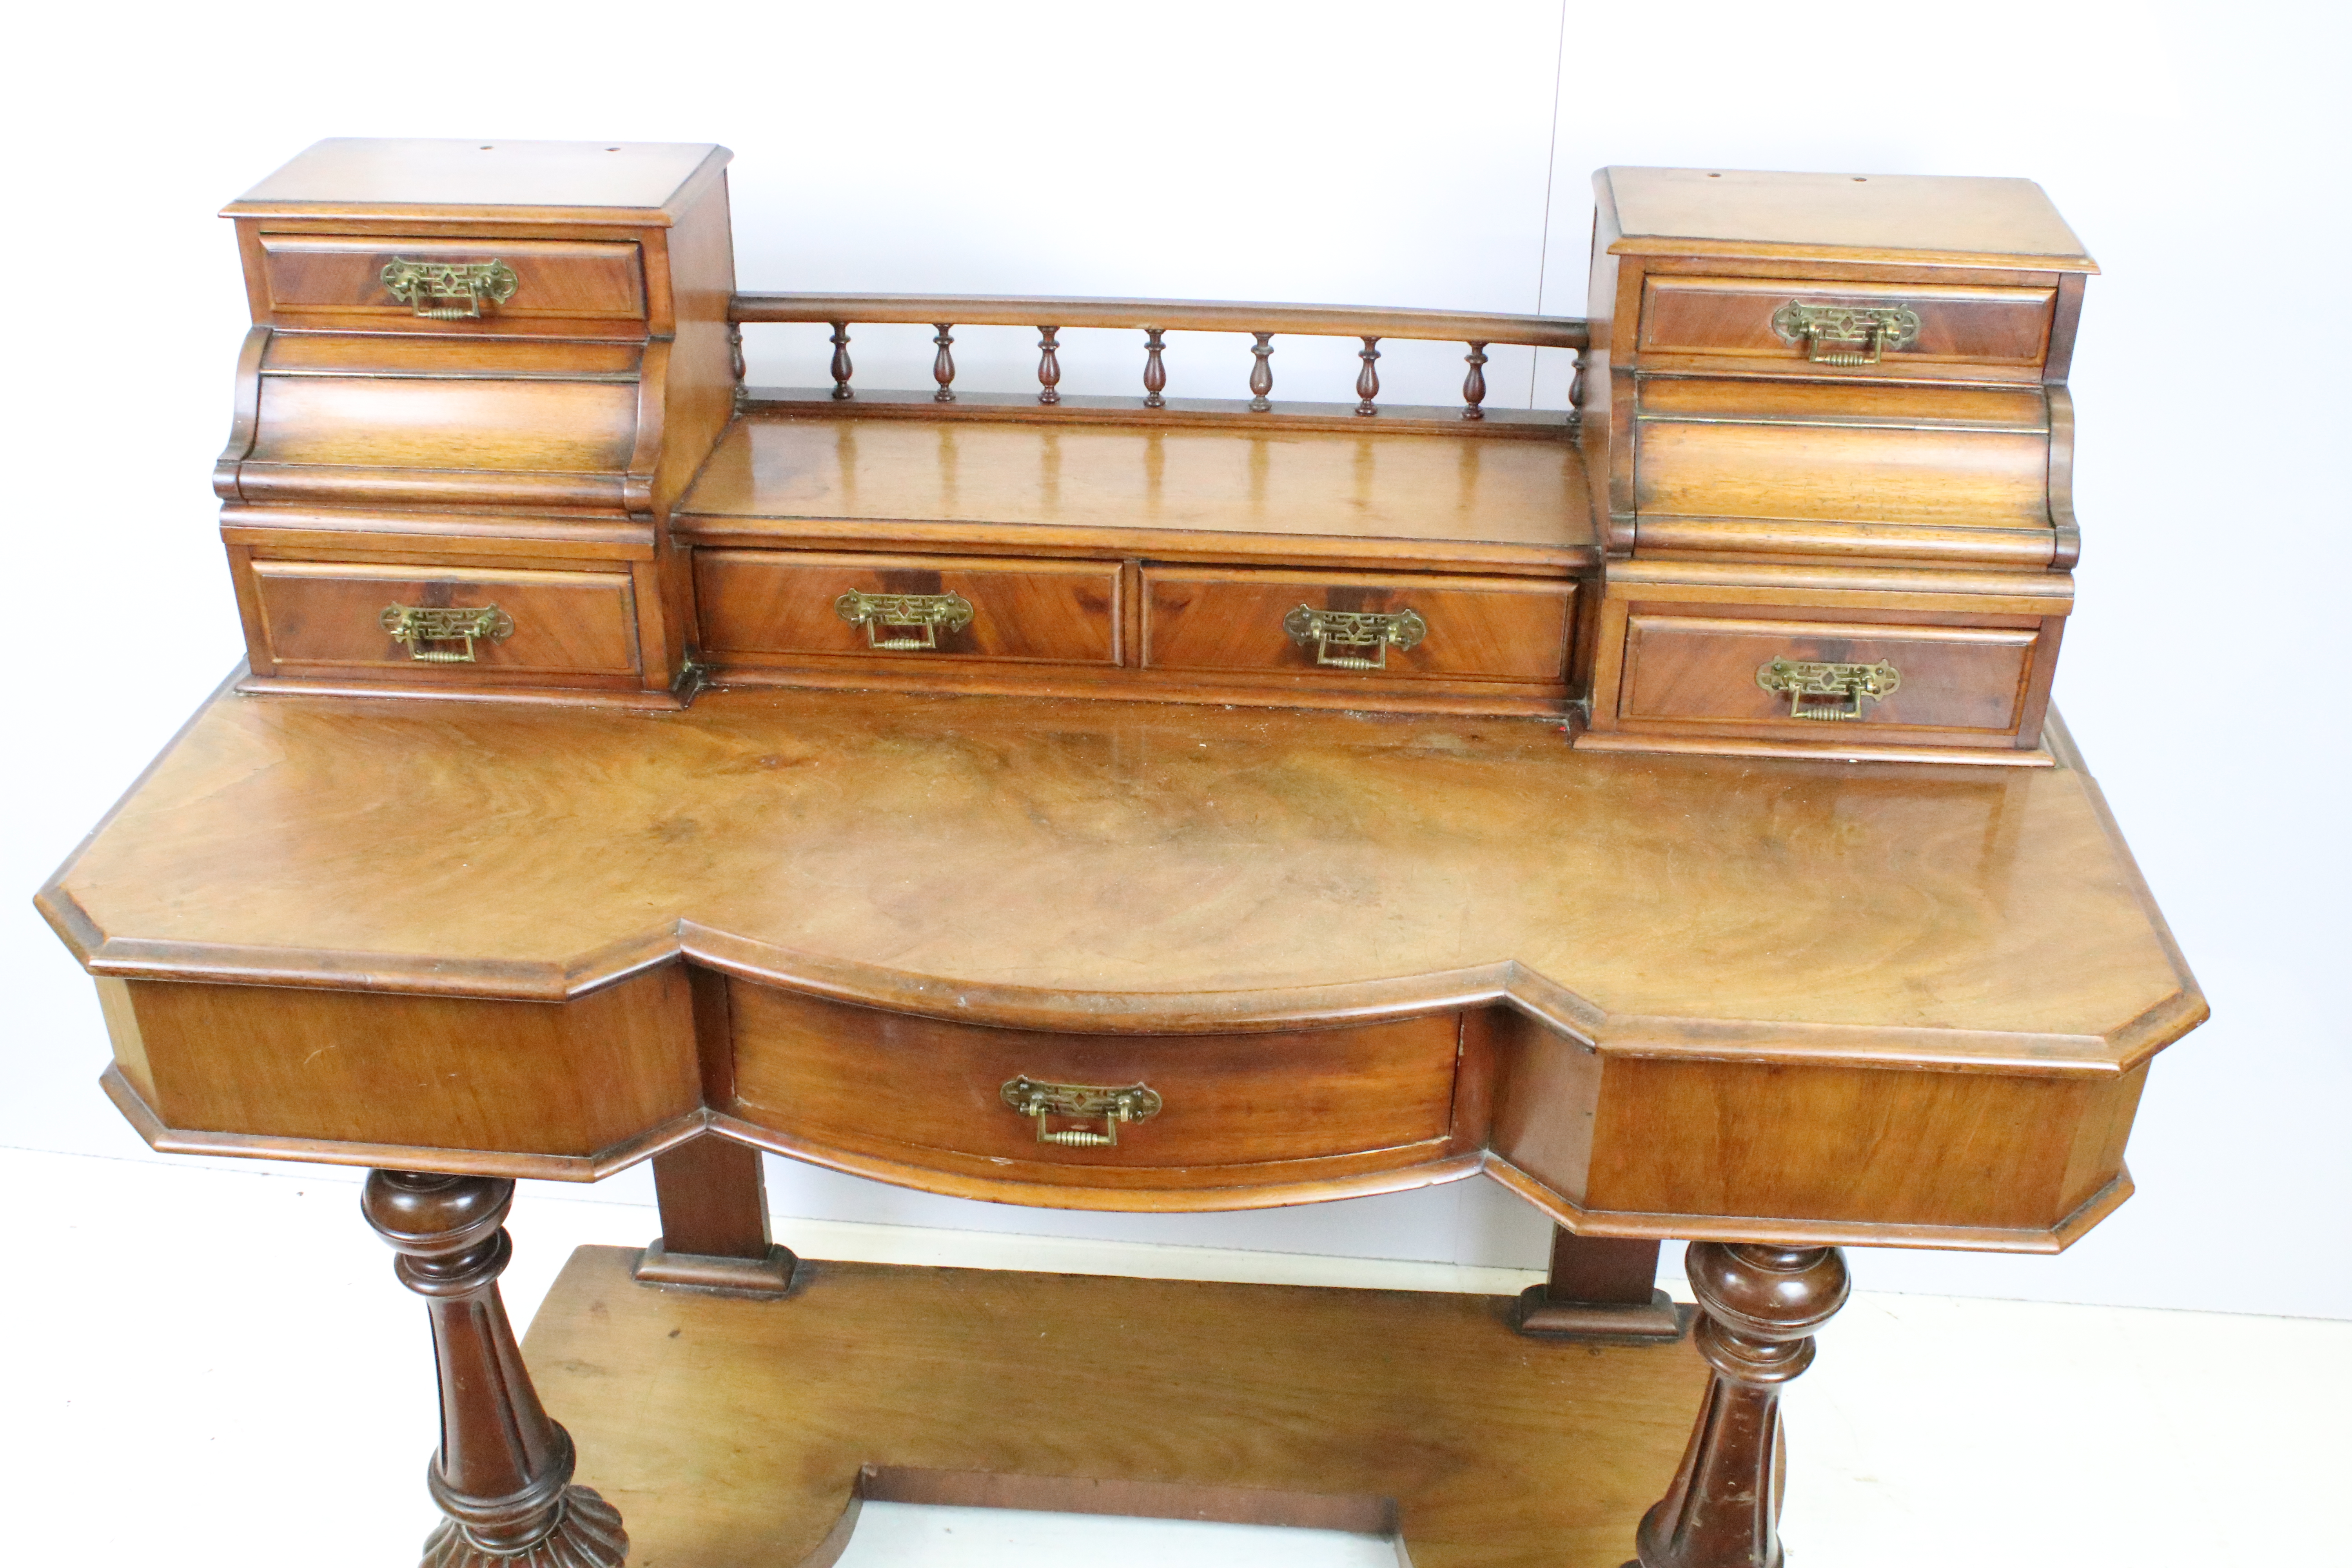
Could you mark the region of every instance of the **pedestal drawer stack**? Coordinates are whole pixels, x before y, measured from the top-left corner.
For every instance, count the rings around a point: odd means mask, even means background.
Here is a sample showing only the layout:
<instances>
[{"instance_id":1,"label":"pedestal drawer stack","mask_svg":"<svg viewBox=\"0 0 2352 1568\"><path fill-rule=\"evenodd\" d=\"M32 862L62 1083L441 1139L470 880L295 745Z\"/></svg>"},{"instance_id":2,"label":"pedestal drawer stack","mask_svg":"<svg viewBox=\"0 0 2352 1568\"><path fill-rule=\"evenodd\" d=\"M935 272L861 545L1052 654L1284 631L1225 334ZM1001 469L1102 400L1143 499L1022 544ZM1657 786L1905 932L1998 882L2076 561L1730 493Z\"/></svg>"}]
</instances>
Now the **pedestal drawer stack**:
<instances>
[{"instance_id":1,"label":"pedestal drawer stack","mask_svg":"<svg viewBox=\"0 0 2352 1568\"><path fill-rule=\"evenodd\" d=\"M722 149L705 145L322 142L226 209L237 226L254 323L240 364L236 418L215 479L249 649L250 686L583 696L667 702L686 665L690 593L667 540L667 511L731 414L733 378L726 310L733 283Z\"/></svg>"},{"instance_id":2,"label":"pedestal drawer stack","mask_svg":"<svg viewBox=\"0 0 2352 1568\"><path fill-rule=\"evenodd\" d=\"M2047 763L2039 742L2078 544L2067 490L2073 421L2064 384L2089 258L2038 187L2027 181L1610 168L1598 174L1592 305L1596 373L1585 411L1588 458L1606 473L1607 585L1597 623L1590 746Z\"/></svg>"}]
</instances>

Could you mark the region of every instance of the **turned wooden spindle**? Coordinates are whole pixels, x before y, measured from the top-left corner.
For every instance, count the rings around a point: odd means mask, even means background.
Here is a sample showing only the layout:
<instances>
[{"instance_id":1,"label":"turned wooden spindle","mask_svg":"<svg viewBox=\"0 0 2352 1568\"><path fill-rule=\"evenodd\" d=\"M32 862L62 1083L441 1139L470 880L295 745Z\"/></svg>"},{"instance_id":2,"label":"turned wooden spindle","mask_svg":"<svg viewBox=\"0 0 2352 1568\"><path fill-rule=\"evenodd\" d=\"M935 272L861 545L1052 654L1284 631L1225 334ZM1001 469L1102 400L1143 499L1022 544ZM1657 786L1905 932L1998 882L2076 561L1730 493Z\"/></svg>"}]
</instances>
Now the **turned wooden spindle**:
<instances>
[{"instance_id":1,"label":"turned wooden spindle","mask_svg":"<svg viewBox=\"0 0 2352 1568\"><path fill-rule=\"evenodd\" d=\"M854 369L848 347L851 341L846 321L829 322L833 329L830 340L834 350L829 369L835 384L831 395L836 400L848 400L855 396L850 384Z\"/></svg>"},{"instance_id":2,"label":"turned wooden spindle","mask_svg":"<svg viewBox=\"0 0 2352 1568\"><path fill-rule=\"evenodd\" d=\"M1376 346L1380 339L1375 336L1366 336L1361 339L1365 346L1358 355L1363 365L1355 385L1360 402L1355 411L1358 416L1368 416L1377 415L1375 401L1380 384L1375 363L1381 355Z\"/></svg>"},{"instance_id":3,"label":"turned wooden spindle","mask_svg":"<svg viewBox=\"0 0 2352 1568\"><path fill-rule=\"evenodd\" d=\"M1040 326L1041 337L1039 343L1041 357L1037 374L1042 388L1037 400L1041 405L1054 405L1060 401L1057 386L1061 374L1057 355L1057 326Z\"/></svg>"},{"instance_id":4,"label":"turned wooden spindle","mask_svg":"<svg viewBox=\"0 0 2352 1568\"><path fill-rule=\"evenodd\" d=\"M1467 344L1471 352L1465 357L1468 369L1464 384L1465 409L1462 417L1467 420L1481 420L1485 417L1482 405L1486 391L1484 367L1488 362L1485 342L1473 341Z\"/></svg>"},{"instance_id":5,"label":"turned wooden spindle","mask_svg":"<svg viewBox=\"0 0 2352 1568\"><path fill-rule=\"evenodd\" d=\"M1163 329L1147 327L1147 361L1143 374L1143 384L1145 390L1144 407L1163 408L1165 402L1162 393L1166 383L1166 373L1162 358L1163 345L1162 342Z\"/></svg>"},{"instance_id":6,"label":"turned wooden spindle","mask_svg":"<svg viewBox=\"0 0 2352 1568\"><path fill-rule=\"evenodd\" d=\"M619 1512L591 1489L570 1484L576 1460L570 1435L545 1414L523 1363L496 1283L511 1254L503 1222L514 1193L511 1179L378 1171L371 1172L362 1195L365 1220L399 1253L394 1270L403 1283L427 1300L440 1391L441 1443L427 1472L427 1489L446 1517L425 1542L421 1568L620 1568L629 1550Z\"/></svg>"},{"instance_id":7,"label":"turned wooden spindle","mask_svg":"<svg viewBox=\"0 0 2352 1568\"><path fill-rule=\"evenodd\" d=\"M1696 1242L1686 1254L1686 1275L1703 1312L1692 1338L1714 1373L1684 1458L1664 1498L1646 1512L1636 1532L1637 1562L1626 1568L1780 1568L1783 1557L1776 1528L1782 1488L1779 1388L1802 1373L1814 1358L1813 1334L1843 1305L1849 1288L1846 1268L1837 1248Z\"/></svg>"},{"instance_id":8,"label":"turned wooden spindle","mask_svg":"<svg viewBox=\"0 0 2352 1568\"><path fill-rule=\"evenodd\" d=\"M1585 399L1588 362L1586 350L1579 349L1574 352L1574 369L1569 395L1569 401L1571 410L1581 410Z\"/></svg>"},{"instance_id":9,"label":"turned wooden spindle","mask_svg":"<svg viewBox=\"0 0 2352 1568\"><path fill-rule=\"evenodd\" d=\"M748 393L745 384L746 368L741 331L740 324L730 324L728 329L730 368L733 384L733 400L740 410L748 400Z\"/></svg>"},{"instance_id":10,"label":"turned wooden spindle","mask_svg":"<svg viewBox=\"0 0 2352 1568\"><path fill-rule=\"evenodd\" d=\"M1248 405L1253 412L1265 412L1271 408L1269 395L1274 384L1269 361L1274 351L1271 345L1272 332L1254 332L1255 343L1251 351L1255 361L1250 374L1248 384L1253 396Z\"/></svg>"},{"instance_id":11,"label":"turned wooden spindle","mask_svg":"<svg viewBox=\"0 0 2352 1568\"><path fill-rule=\"evenodd\" d=\"M934 401L949 404L956 400L951 388L955 369L951 354L952 339L951 323L934 323L937 334L933 340L938 350L933 367L934 379L939 384Z\"/></svg>"}]
</instances>

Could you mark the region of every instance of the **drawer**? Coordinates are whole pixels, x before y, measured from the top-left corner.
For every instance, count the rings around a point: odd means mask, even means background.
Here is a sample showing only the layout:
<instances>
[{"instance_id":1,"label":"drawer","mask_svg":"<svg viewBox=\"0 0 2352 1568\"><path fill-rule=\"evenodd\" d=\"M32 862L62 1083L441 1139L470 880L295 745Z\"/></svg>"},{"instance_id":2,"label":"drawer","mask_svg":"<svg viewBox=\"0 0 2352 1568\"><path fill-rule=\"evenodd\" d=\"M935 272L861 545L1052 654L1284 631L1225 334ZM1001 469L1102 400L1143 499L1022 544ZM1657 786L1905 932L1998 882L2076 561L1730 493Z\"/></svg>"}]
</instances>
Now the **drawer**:
<instances>
[{"instance_id":1,"label":"drawer","mask_svg":"<svg viewBox=\"0 0 2352 1568\"><path fill-rule=\"evenodd\" d=\"M1110 563L820 553L792 551L699 550L695 552L695 578L705 650L714 658L756 661L764 657L847 656L890 661L971 658L1016 662L1118 663L1120 565Z\"/></svg>"},{"instance_id":2,"label":"drawer","mask_svg":"<svg viewBox=\"0 0 2352 1568\"><path fill-rule=\"evenodd\" d=\"M1379 679L1484 679L1556 683L1563 680L1575 584L1556 580L1403 574L1343 574L1146 566L1143 663L1170 669L1293 672Z\"/></svg>"},{"instance_id":3,"label":"drawer","mask_svg":"<svg viewBox=\"0 0 2352 1568\"><path fill-rule=\"evenodd\" d=\"M815 1144L871 1150L890 1145L1022 1163L1198 1168L1359 1154L1443 1141L1450 1134L1462 1016L1451 1013L1363 1026L1269 1034L1119 1037L1002 1029L886 1013L736 981L730 984L736 1116ZM1019 1079L1066 1104L1081 1103L1067 1090L1146 1089L1150 1113L1116 1127L1117 1143L1040 1141L1037 1119L1009 1103L1005 1087ZM1106 1116L1048 1112L1044 1131L1105 1134Z\"/></svg>"},{"instance_id":4,"label":"drawer","mask_svg":"<svg viewBox=\"0 0 2352 1568\"><path fill-rule=\"evenodd\" d=\"M376 564L262 560L252 563L255 600L268 655L279 664L313 671L366 671L463 679L468 675L632 675L638 669L635 608L630 576L617 573L526 570L450 570Z\"/></svg>"},{"instance_id":5,"label":"drawer","mask_svg":"<svg viewBox=\"0 0 2352 1568\"><path fill-rule=\"evenodd\" d=\"M1702 616L1636 612L1628 620L1619 711L1624 721L1771 725L1791 735L1826 739L1825 731L1886 726L1963 731L1972 740L2017 731L2042 636L2040 626L1895 625L1796 619L1713 618ZM1879 695L1848 695L1857 681L1887 689ZM1855 668L1805 671L1804 665Z\"/></svg>"},{"instance_id":6,"label":"drawer","mask_svg":"<svg viewBox=\"0 0 2352 1568\"><path fill-rule=\"evenodd\" d=\"M442 331L537 318L640 321L647 314L638 247L631 243L478 238L321 236L265 233L259 236L263 283L272 312L341 318L356 326ZM387 282L386 270L403 262L416 263L424 287L409 300L395 297ZM465 286L472 275L488 274L485 295Z\"/></svg>"},{"instance_id":7,"label":"drawer","mask_svg":"<svg viewBox=\"0 0 2352 1568\"><path fill-rule=\"evenodd\" d=\"M1936 287L1780 279L1653 276L1645 283L1639 345L1641 353L1686 353L1805 365L1831 374L1851 367L1820 355L1867 353L1854 317L1844 320L1858 334L1843 340L1833 336L1842 311L1876 312L1897 324L1901 336L1883 343L1883 363L1891 366L1955 363L2015 367L2039 366L2045 355L2055 296L2054 289ZM1823 329L1809 339L1800 331L1808 319Z\"/></svg>"}]
</instances>

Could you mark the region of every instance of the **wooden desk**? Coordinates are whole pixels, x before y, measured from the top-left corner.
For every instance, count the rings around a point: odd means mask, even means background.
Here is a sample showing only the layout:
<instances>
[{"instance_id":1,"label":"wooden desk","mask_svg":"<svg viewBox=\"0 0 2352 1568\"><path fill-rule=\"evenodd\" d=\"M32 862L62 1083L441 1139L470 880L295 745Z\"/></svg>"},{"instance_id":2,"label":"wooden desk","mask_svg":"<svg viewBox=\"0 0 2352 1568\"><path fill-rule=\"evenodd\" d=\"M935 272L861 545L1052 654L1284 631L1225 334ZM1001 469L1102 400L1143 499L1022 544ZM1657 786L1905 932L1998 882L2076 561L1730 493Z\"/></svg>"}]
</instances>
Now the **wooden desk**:
<instances>
[{"instance_id":1,"label":"wooden desk","mask_svg":"<svg viewBox=\"0 0 2352 1568\"><path fill-rule=\"evenodd\" d=\"M682 1161L663 1193L673 1251L720 1259L707 1283L752 1285L768 1241L739 1148L759 1148L936 1192L1070 1206L1160 1211L1295 1203L1486 1174L1585 1237L1696 1237L1690 1264L1714 1384L1680 1474L1641 1534L1651 1568L1770 1562L1777 1389L1844 1294L1841 1242L2055 1251L2127 1195L2122 1145L2147 1060L2205 1009L2080 764L2037 770L1584 753L1545 721L1353 715L1032 699L740 690L708 693L688 712L354 699L216 697L42 894L44 912L100 982L118 1053L106 1087L155 1147L371 1164L369 1213L437 1316L446 1422L436 1495L484 1542L556 1532L586 1563L618 1527L574 1488L569 1441L544 1418L495 1299L510 1176L591 1179L666 1150ZM1043 1144L999 1094L1006 1070L1152 1086L1166 1106L1104 1148ZM1413 1542L1417 1561L1516 1561L1543 1545L1469 1545Z\"/></svg>"},{"instance_id":2,"label":"wooden desk","mask_svg":"<svg viewBox=\"0 0 2352 1568\"><path fill-rule=\"evenodd\" d=\"M2029 182L1614 168L1596 175L1591 318L1208 301L741 292L734 280L723 149L706 145L324 142L233 204L253 318L215 489L250 659L42 896L43 910L99 981L117 1058L106 1088L155 1147L371 1165L365 1212L433 1312L445 1416L427 1567L612 1568L628 1551L621 1520L535 1391L496 1294L515 1176L589 1180L651 1157L665 1235L632 1261L584 1251L533 1331L596 1482L627 1505L657 1566L824 1560L866 1495L977 1500L1395 1529L1423 1565L1610 1563L1632 1539L1645 1568L1778 1568L1779 1388L1846 1294L1842 1243L2056 1251L2128 1194L2122 1153L2147 1060L2205 1010L2046 700L2073 589L2071 353L2091 259ZM1515 1305L803 1268L767 1234L761 1149L933 1193L1138 1212L1297 1204L1486 1175L1559 1222L1550 1281ZM829 389L747 386L744 326L826 324ZM1274 401L1276 338L1353 339L1354 403ZM1139 398L1062 394L1062 331L1139 332ZM929 328L935 387L898 393L855 383L854 336L878 322ZM1382 402L1382 342L1466 347L1458 405ZM1572 353L1568 407L1487 408L1487 348ZM1034 392L957 390L957 331L1036 331ZM1242 400L1167 398L1166 333L1218 333ZM1652 1279L1659 1239L1683 1237L1703 1318L1689 1341ZM1706 1382L1678 1468L1667 1415Z\"/></svg>"}]
</instances>

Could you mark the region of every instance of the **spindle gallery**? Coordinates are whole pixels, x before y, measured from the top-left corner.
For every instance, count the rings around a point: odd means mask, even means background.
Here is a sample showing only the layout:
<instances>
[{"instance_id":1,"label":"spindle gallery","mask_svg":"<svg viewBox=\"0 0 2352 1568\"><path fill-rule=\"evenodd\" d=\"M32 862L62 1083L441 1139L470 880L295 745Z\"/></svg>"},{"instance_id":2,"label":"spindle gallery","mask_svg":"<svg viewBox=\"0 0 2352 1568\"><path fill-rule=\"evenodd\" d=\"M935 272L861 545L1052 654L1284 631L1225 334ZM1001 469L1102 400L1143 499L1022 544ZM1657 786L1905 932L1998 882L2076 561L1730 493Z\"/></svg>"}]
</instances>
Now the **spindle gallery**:
<instances>
[{"instance_id":1,"label":"spindle gallery","mask_svg":"<svg viewBox=\"0 0 2352 1568\"><path fill-rule=\"evenodd\" d=\"M39 897L51 925L96 979L115 1055L104 1089L156 1149L368 1166L364 1215L429 1314L443 1412L428 1568L829 1563L877 1498L1313 1525L1393 1535L1420 1567L1771 1568L1780 1562L1781 1387L1835 1347L1847 1245L2057 1252L2128 1196L2124 1145L2150 1060L2206 1010L2048 697L2077 554L2067 374L2091 260L2027 181L1610 168L1595 177L1592 317L1183 300L744 291L735 277L722 149L698 145L322 142L230 205L253 312L215 488L248 657ZM798 1258L769 1233L763 1153L925 1192L1029 1205L1150 1213L1257 1208L1491 1180L1553 1222L1549 1274L1517 1300L849 1264ZM517 1177L590 1182L650 1159L663 1233L647 1247L581 1248L520 1343L499 1297ZM1459 404L1382 401L1381 356L1415 341L1466 349ZM929 385L861 384L852 341L876 327L929 336ZM1564 404L1524 408L1488 385L1491 352L1538 355ZM1013 388L962 384L958 334L1016 344ZM1120 391L1064 389L1077 342L1121 344ZM1655 1288L1664 1240L1686 1241L1691 1309ZM1356 357L1352 384L1312 354L1275 354L1315 336ZM798 387L751 384L802 346Z\"/></svg>"}]
</instances>

